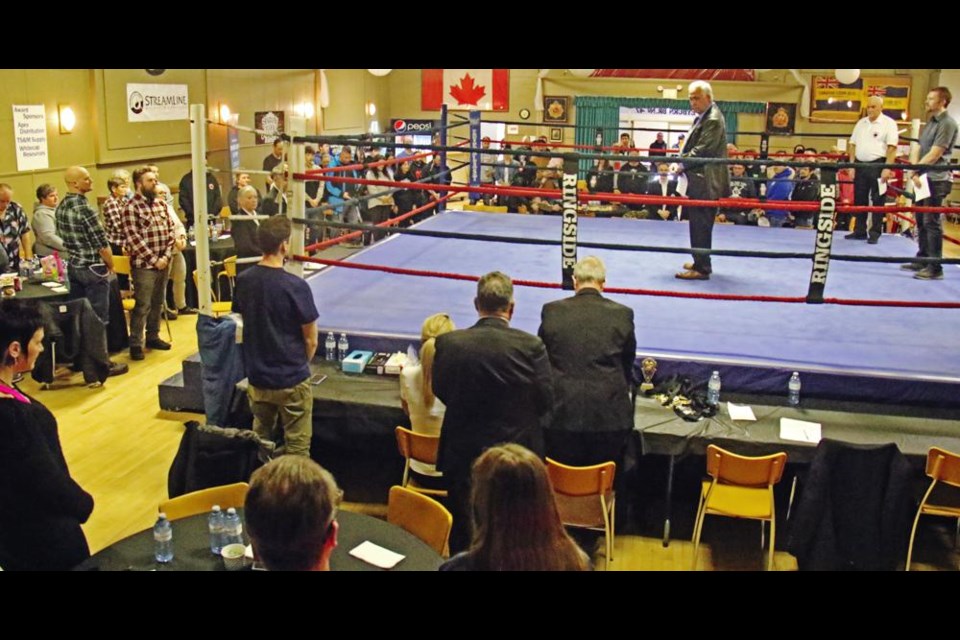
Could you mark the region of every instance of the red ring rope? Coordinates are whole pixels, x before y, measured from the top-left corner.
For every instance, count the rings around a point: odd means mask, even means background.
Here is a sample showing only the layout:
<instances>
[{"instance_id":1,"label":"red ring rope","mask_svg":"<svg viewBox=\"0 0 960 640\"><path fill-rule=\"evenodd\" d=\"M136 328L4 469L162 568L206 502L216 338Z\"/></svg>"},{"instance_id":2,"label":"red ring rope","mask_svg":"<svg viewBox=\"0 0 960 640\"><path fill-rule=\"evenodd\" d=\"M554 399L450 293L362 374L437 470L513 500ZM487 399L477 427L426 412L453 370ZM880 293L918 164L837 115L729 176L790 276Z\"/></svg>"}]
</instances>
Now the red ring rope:
<instances>
[{"instance_id":1,"label":"red ring rope","mask_svg":"<svg viewBox=\"0 0 960 640\"><path fill-rule=\"evenodd\" d=\"M581 199L640 204L660 204L676 206L701 207L715 207L729 209L752 209L757 208L767 210L784 209L792 211L807 211L816 212L820 210L820 205L816 202L780 201L737 198L720 198L716 200L681 198L628 194L593 193ZM537 197L559 199L563 193L558 189L525 188L486 186L464 186L403 182L305 174L292 174L293 179L308 180L320 180L418 190L464 192L497 195L513 195L521 197ZM835 208L840 213L864 213L875 212L879 210L921 213L936 213L941 214L960 213L960 208L916 206L888 207L840 205Z\"/></svg>"},{"instance_id":2,"label":"red ring rope","mask_svg":"<svg viewBox=\"0 0 960 640\"><path fill-rule=\"evenodd\" d=\"M611 293L694 299L790 303L806 303L806 297L800 296L796 297L685 292L632 288L607 287L603 291ZM292 256L293 260L354 269L420 277L430 277L463 281L479 281L479 276L463 274L356 263L305 256ZM859 299L825 298L823 303L854 306L960 309L960 303L917 301L892 301ZM551 289L561 289L562 285L558 283L514 279L513 284L520 286Z\"/></svg>"}]
</instances>

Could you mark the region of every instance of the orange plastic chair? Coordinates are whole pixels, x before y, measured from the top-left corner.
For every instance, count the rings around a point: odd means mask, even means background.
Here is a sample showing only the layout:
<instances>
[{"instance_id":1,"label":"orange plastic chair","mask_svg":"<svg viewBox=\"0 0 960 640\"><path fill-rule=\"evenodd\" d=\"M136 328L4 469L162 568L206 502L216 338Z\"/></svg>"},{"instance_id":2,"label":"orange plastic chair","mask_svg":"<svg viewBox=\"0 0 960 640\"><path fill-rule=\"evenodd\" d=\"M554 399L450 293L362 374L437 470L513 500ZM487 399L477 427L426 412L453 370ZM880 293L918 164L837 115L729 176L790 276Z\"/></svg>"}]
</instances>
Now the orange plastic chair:
<instances>
[{"instance_id":1,"label":"orange plastic chair","mask_svg":"<svg viewBox=\"0 0 960 640\"><path fill-rule=\"evenodd\" d=\"M232 309L232 301L219 301L214 295L211 289L211 296L213 299L211 303L211 311L215 317L222 315L229 314ZM198 270L193 270L193 280L196 288L199 289L198 280Z\"/></svg>"},{"instance_id":2,"label":"orange plastic chair","mask_svg":"<svg viewBox=\"0 0 960 640\"><path fill-rule=\"evenodd\" d=\"M603 530L605 535L605 568L613 559L613 549L615 537L615 493L613 487L617 464L611 461L596 465L581 467L569 466L547 458L547 472L556 497L557 505L561 520L565 526Z\"/></svg>"},{"instance_id":3,"label":"orange plastic chair","mask_svg":"<svg viewBox=\"0 0 960 640\"><path fill-rule=\"evenodd\" d=\"M957 518L957 538L960 538L960 489L960 455L937 447L931 447L928 453L926 473L932 480L921 501L914 520L910 538L905 570L909 572L912 559L912 554L916 532L921 514Z\"/></svg>"},{"instance_id":4,"label":"orange plastic chair","mask_svg":"<svg viewBox=\"0 0 960 640\"><path fill-rule=\"evenodd\" d=\"M242 482L195 491L161 502L159 506L159 512L165 513L170 521L209 512L214 505L219 505L224 512L229 508L242 508L249 488L248 483Z\"/></svg>"},{"instance_id":5,"label":"orange plastic chair","mask_svg":"<svg viewBox=\"0 0 960 640\"><path fill-rule=\"evenodd\" d=\"M775 534L775 508L773 488L782 478L787 456L784 452L758 457L740 456L714 445L709 445L706 454L707 475L711 478L703 481L694 533L693 569L696 569L700 539L705 515L715 515L759 520L761 524L761 549L763 545L763 522L770 522L770 537L767 570L773 569Z\"/></svg>"},{"instance_id":6,"label":"orange plastic chair","mask_svg":"<svg viewBox=\"0 0 960 640\"><path fill-rule=\"evenodd\" d=\"M420 539L444 557L448 556L448 544L453 518L449 511L440 503L429 497L400 486L392 486L389 493L387 521L402 528Z\"/></svg>"},{"instance_id":7,"label":"orange plastic chair","mask_svg":"<svg viewBox=\"0 0 960 640\"><path fill-rule=\"evenodd\" d=\"M439 436L433 436L416 433L399 425L395 430L397 444L400 455L405 458L405 464L402 482L402 486L413 491L432 496L445 497L449 494L445 489L433 489L419 486L410 473L412 460L426 464L435 465L437 459L439 443Z\"/></svg>"}]
</instances>

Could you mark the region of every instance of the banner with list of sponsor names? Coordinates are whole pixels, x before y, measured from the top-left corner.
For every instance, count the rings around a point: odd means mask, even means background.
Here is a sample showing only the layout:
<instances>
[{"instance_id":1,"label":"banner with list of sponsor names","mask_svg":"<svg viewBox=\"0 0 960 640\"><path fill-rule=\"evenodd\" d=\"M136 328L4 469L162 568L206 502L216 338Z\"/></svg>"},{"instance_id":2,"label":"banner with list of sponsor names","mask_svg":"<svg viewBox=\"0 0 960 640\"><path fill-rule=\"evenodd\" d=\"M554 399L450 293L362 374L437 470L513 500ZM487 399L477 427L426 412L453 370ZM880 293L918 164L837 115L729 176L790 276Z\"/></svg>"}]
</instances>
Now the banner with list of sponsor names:
<instances>
[{"instance_id":1,"label":"banner with list of sponsor names","mask_svg":"<svg viewBox=\"0 0 960 640\"><path fill-rule=\"evenodd\" d=\"M150 84L128 83L126 92L127 96L127 114L129 122L144 122L182 120L189 119L188 85L174 84Z\"/></svg>"},{"instance_id":2,"label":"banner with list of sponsor names","mask_svg":"<svg viewBox=\"0 0 960 640\"><path fill-rule=\"evenodd\" d=\"M49 157L47 139L45 105L12 105L15 147L18 171L45 169L49 167Z\"/></svg>"}]
</instances>

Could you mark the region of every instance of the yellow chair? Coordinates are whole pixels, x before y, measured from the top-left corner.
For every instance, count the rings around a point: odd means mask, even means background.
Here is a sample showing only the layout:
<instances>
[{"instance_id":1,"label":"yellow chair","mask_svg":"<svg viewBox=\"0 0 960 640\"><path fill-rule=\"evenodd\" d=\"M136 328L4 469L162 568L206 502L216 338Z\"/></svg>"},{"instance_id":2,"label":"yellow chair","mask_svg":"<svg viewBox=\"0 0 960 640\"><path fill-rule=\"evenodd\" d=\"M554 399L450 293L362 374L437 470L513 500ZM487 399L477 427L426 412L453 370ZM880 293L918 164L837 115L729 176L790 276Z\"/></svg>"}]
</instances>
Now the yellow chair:
<instances>
[{"instance_id":1,"label":"yellow chair","mask_svg":"<svg viewBox=\"0 0 960 640\"><path fill-rule=\"evenodd\" d=\"M125 255L113 255L113 264L114 272L119 275L127 275L130 287L129 292L132 293L133 282L132 275L132 269L129 256ZM136 305L134 297L127 296L122 298L122 305L123 309L126 314L131 314ZM160 311L166 326L169 342L173 343L171 328L166 313Z\"/></svg>"},{"instance_id":2,"label":"yellow chair","mask_svg":"<svg viewBox=\"0 0 960 640\"><path fill-rule=\"evenodd\" d=\"M217 300L223 300L221 288L221 279L226 278L230 293L232 298L234 290L237 273L237 255L224 258L223 265L223 269L217 275Z\"/></svg>"},{"instance_id":3,"label":"yellow chair","mask_svg":"<svg viewBox=\"0 0 960 640\"><path fill-rule=\"evenodd\" d=\"M219 301L211 289L211 296L213 299L211 302L211 311L215 317L216 317L230 313L232 309L232 301ZM198 270L193 270L193 281L195 286L199 291L198 278Z\"/></svg>"},{"instance_id":4,"label":"yellow chair","mask_svg":"<svg viewBox=\"0 0 960 640\"><path fill-rule=\"evenodd\" d=\"M556 497L557 506L562 522L567 526L599 530L603 529L605 536L605 566L609 568L609 564L613 559L613 550L615 538L615 493L613 488L616 469L616 464L612 461L590 466L580 467L569 466L547 458L547 472Z\"/></svg>"},{"instance_id":5,"label":"yellow chair","mask_svg":"<svg viewBox=\"0 0 960 640\"><path fill-rule=\"evenodd\" d=\"M775 537L775 508L773 488L782 478L787 456L785 452L759 457L740 456L713 445L709 445L706 454L707 475L712 479L703 481L694 534L693 570L696 569L698 551L705 515L716 515L759 520L761 524L761 549L763 545L763 522L770 522L770 537L767 570L773 569Z\"/></svg>"},{"instance_id":6,"label":"yellow chair","mask_svg":"<svg viewBox=\"0 0 960 640\"><path fill-rule=\"evenodd\" d=\"M411 460L432 465L436 464L439 442L439 436L432 436L416 433L399 425L395 430L397 444L400 455L405 458L405 464L402 482L402 486L418 493L440 497L446 497L448 494L447 490L439 489L432 489L419 486L410 474Z\"/></svg>"},{"instance_id":7,"label":"yellow chair","mask_svg":"<svg viewBox=\"0 0 960 640\"><path fill-rule=\"evenodd\" d=\"M195 491L161 502L159 506L159 511L165 513L170 521L176 520L203 513L209 512L214 505L219 505L224 512L229 508L242 508L249 488L248 483L242 482Z\"/></svg>"},{"instance_id":8,"label":"yellow chair","mask_svg":"<svg viewBox=\"0 0 960 640\"><path fill-rule=\"evenodd\" d=\"M909 544L905 570L909 572L912 559L912 551L920 515L930 515L957 518L957 537L960 538L960 489L960 454L954 453L932 446L928 453L926 473L932 480L919 505L912 528Z\"/></svg>"},{"instance_id":9,"label":"yellow chair","mask_svg":"<svg viewBox=\"0 0 960 640\"><path fill-rule=\"evenodd\" d=\"M449 511L440 503L429 497L400 486L392 486L389 493L387 521L402 528L420 539L444 557L448 556L448 544L453 518Z\"/></svg>"}]
</instances>

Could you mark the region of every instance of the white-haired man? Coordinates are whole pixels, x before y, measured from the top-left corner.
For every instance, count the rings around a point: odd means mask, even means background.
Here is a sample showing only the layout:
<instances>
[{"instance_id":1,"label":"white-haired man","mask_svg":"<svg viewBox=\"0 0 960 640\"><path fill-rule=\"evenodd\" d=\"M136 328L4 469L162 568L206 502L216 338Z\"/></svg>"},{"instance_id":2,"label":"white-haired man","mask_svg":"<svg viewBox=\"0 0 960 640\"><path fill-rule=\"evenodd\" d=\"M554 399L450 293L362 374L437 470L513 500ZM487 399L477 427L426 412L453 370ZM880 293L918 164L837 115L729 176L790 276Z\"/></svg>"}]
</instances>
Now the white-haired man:
<instances>
[{"instance_id":1,"label":"white-haired man","mask_svg":"<svg viewBox=\"0 0 960 640\"><path fill-rule=\"evenodd\" d=\"M708 82L698 80L691 83L688 88L690 107L697 115L681 151L682 158L694 159L703 158L727 158L725 122L723 115L713 100L712 87ZM729 194L729 173L726 165L714 163L709 164L686 162L681 167L688 180L687 194L691 199L714 200L725 197ZM691 247L695 249L712 249L712 231L718 207L685 207L684 211L689 218ZM685 280L708 280L712 271L710 254L695 253L692 262L683 265L684 270L676 274L677 278Z\"/></svg>"}]
</instances>

